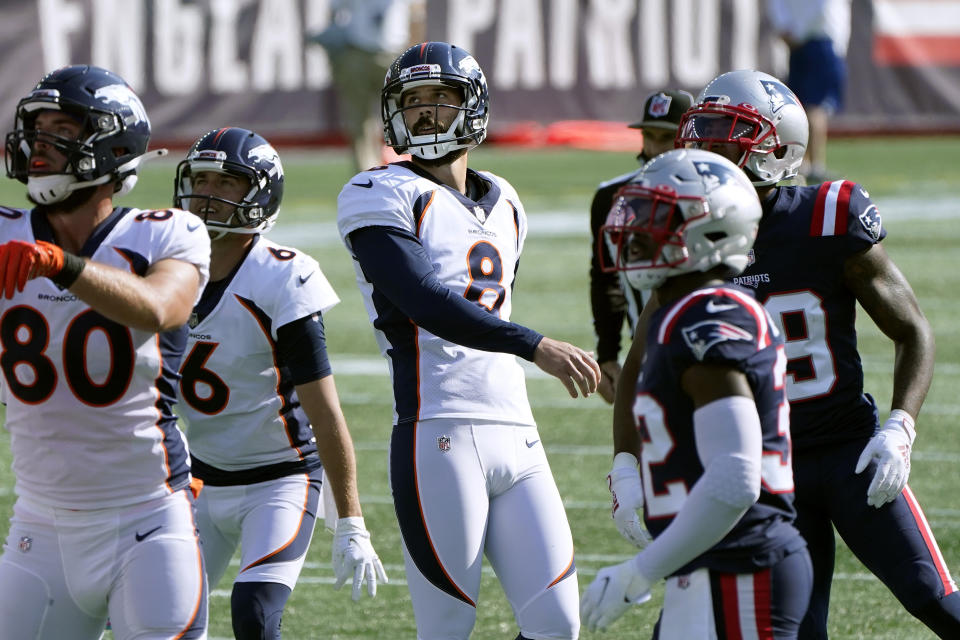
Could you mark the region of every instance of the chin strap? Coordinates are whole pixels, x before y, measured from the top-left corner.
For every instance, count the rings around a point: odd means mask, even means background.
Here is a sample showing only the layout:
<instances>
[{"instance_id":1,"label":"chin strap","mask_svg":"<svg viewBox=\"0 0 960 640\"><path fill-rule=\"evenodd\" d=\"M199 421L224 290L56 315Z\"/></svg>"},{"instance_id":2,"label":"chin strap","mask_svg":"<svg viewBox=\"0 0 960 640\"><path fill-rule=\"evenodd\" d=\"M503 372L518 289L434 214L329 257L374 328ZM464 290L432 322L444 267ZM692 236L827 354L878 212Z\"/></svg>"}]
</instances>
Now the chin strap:
<instances>
[{"instance_id":1,"label":"chin strap","mask_svg":"<svg viewBox=\"0 0 960 640\"><path fill-rule=\"evenodd\" d=\"M137 172L143 163L168 155L169 151L164 148L160 148L145 153L135 158L120 166L116 171L117 174L122 175L127 174L122 178L119 189L115 192L115 197L121 196L130 192L136 184L138 180Z\"/></svg>"},{"instance_id":2,"label":"chin strap","mask_svg":"<svg viewBox=\"0 0 960 640\"><path fill-rule=\"evenodd\" d=\"M112 172L89 181L78 181L74 175L60 174L28 177L27 185L29 194L34 201L41 204L53 204L64 200L70 193L83 188L104 184L121 176L120 187L114 196L120 196L129 192L137 182L137 171L140 165L147 161L167 155L168 149L156 149L136 157L125 163Z\"/></svg>"}]
</instances>

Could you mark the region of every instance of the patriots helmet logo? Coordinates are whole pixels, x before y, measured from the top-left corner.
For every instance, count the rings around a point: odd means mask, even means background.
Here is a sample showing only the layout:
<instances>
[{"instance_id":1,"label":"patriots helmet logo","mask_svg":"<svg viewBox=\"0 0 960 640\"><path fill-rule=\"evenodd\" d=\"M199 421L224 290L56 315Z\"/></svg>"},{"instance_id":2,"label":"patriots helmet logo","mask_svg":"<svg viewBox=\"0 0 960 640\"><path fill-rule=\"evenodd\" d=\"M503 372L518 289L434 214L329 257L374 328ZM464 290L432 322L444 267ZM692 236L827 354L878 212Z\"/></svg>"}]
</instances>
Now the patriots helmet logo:
<instances>
[{"instance_id":1,"label":"patriots helmet logo","mask_svg":"<svg viewBox=\"0 0 960 640\"><path fill-rule=\"evenodd\" d=\"M784 86L776 82L767 81L761 83L768 97L770 103L771 111L775 114L786 105L786 92Z\"/></svg>"},{"instance_id":2,"label":"patriots helmet logo","mask_svg":"<svg viewBox=\"0 0 960 640\"><path fill-rule=\"evenodd\" d=\"M753 335L746 330L724 321L711 319L698 322L687 327L682 328L681 333L685 342L688 346L697 360L702 361L708 350L715 345L728 341L735 340L749 341L753 339Z\"/></svg>"},{"instance_id":3,"label":"patriots helmet logo","mask_svg":"<svg viewBox=\"0 0 960 640\"><path fill-rule=\"evenodd\" d=\"M703 161L694 163L697 172L703 181L705 193L709 193L719 186L726 184L737 184L738 177L731 168L719 163Z\"/></svg>"}]
</instances>

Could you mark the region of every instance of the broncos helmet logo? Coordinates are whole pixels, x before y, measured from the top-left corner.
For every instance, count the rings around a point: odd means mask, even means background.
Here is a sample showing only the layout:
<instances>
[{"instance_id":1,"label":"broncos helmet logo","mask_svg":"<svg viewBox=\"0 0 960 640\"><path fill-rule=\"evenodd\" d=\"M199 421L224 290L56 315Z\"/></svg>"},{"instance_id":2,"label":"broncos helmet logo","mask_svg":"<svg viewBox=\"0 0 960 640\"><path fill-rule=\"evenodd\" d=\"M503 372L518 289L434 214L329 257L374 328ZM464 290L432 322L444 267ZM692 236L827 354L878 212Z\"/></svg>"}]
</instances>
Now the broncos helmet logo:
<instances>
[{"instance_id":1,"label":"broncos helmet logo","mask_svg":"<svg viewBox=\"0 0 960 640\"><path fill-rule=\"evenodd\" d=\"M148 116L142 103L129 86L122 84L114 84L101 87L96 90L94 94L95 98L107 104L114 103L122 105L128 108L132 111L138 122L144 121L149 122ZM124 119L128 126L135 123L128 122Z\"/></svg>"},{"instance_id":2,"label":"broncos helmet logo","mask_svg":"<svg viewBox=\"0 0 960 640\"><path fill-rule=\"evenodd\" d=\"M252 160L259 163L267 163L270 167L268 171L271 175L282 177L283 171L278 154L274 148L269 144L263 144L250 149L247 154L248 160Z\"/></svg>"},{"instance_id":3,"label":"broncos helmet logo","mask_svg":"<svg viewBox=\"0 0 960 640\"><path fill-rule=\"evenodd\" d=\"M681 329L681 333L685 342L698 360L702 361L707 351L716 344L732 340L738 340L749 341L753 339L753 335L746 330L724 321L711 319L702 321Z\"/></svg>"}]
</instances>

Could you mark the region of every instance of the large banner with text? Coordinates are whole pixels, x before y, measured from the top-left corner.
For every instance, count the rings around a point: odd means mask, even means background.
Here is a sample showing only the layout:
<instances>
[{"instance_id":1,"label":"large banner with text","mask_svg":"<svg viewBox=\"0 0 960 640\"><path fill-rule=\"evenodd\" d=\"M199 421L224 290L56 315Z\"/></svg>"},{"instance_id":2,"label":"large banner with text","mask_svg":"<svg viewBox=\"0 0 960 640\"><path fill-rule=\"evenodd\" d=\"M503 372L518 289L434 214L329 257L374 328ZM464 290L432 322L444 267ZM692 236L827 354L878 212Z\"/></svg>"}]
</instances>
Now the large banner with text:
<instances>
[{"instance_id":1,"label":"large banner with text","mask_svg":"<svg viewBox=\"0 0 960 640\"><path fill-rule=\"evenodd\" d=\"M189 141L205 130L227 124L251 128L279 141L330 142L337 139L338 119L328 59L323 48L306 37L331 22L328 0L0 0L0 120L9 130L17 100L48 70L72 63L91 63L109 68L124 77L145 102L157 139L169 143ZM630 121L636 119L644 95L666 85L696 92L717 73L734 68L758 68L784 77L787 51L764 17L765 0L427 0L427 37L453 42L472 52L488 75L492 98L491 133L570 120ZM960 131L960 0L854 0L846 107L831 123L838 130L871 132Z\"/></svg>"}]
</instances>

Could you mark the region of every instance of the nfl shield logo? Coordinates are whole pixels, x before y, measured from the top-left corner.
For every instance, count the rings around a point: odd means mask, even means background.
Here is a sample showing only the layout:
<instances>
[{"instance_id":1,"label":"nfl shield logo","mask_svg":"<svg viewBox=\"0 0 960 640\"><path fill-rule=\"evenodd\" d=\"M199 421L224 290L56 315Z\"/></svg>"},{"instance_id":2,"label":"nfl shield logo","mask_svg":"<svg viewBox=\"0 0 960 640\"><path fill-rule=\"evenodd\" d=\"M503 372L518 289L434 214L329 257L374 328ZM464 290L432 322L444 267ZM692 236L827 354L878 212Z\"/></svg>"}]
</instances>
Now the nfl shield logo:
<instances>
[{"instance_id":1,"label":"nfl shield logo","mask_svg":"<svg viewBox=\"0 0 960 640\"><path fill-rule=\"evenodd\" d=\"M748 267L752 266L755 262L756 260L755 256L754 249L751 248L748 252L747 257L747 267Z\"/></svg>"},{"instance_id":2,"label":"nfl shield logo","mask_svg":"<svg viewBox=\"0 0 960 640\"><path fill-rule=\"evenodd\" d=\"M451 447L451 441L450 436L442 435L437 438L438 449L444 452L449 451Z\"/></svg>"},{"instance_id":3,"label":"nfl shield logo","mask_svg":"<svg viewBox=\"0 0 960 640\"><path fill-rule=\"evenodd\" d=\"M196 312L192 312L189 318L189 322L188 323L190 328L195 328L199 322L198 315Z\"/></svg>"},{"instance_id":4,"label":"nfl shield logo","mask_svg":"<svg viewBox=\"0 0 960 640\"><path fill-rule=\"evenodd\" d=\"M32 538L25 536L20 538L18 547L21 552L25 553L31 550L32 544Z\"/></svg>"},{"instance_id":5,"label":"nfl shield logo","mask_svg":"<svg viewBox=\"0 0 960 640\"><path fill-rule=\"evenodd\" d=\"M672 101L672 97L662 93L660 93L653 97L650 102L648 109L649 115L653 117L663 117L667 115Z\"/></svg>"},{"instance_id":6,"label":"nfl shield logo","mask_svg":"<svg viewBox=\"0 0 960 640\"><path fill-rule=\"evenodd\" d=\"M678 588L684 590L690 587L690 579L689 575L681 575L677 577L677 584Z\"/></svg>"}]
</instances>

